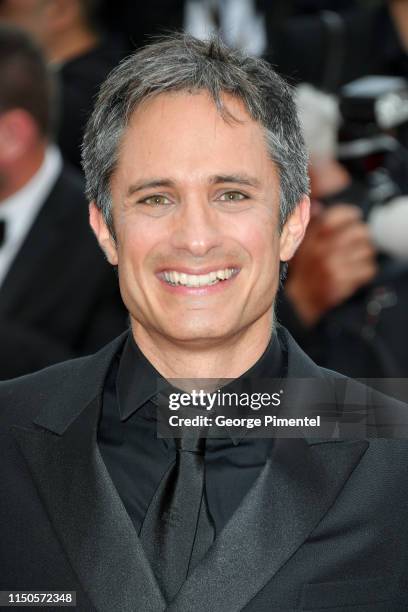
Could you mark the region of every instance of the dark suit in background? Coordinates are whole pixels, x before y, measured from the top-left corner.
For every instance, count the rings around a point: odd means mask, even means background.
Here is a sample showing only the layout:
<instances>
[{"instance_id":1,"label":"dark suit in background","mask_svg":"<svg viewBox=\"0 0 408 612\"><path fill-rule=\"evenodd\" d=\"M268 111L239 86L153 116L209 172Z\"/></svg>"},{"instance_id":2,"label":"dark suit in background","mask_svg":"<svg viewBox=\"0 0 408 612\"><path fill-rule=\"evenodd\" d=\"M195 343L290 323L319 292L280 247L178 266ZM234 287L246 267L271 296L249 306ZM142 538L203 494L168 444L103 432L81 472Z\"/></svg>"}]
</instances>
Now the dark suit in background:
<instances>
[{"instance_id":1,"label":"dark suit in background","mask_svg":"<svg viewBox=\"0 0 408 612\"><path fill-rule=\"evenodd\" d=\"M59 361L93 352L124 330L126 323L126 312L120 298L117 279L111 267L106 261L88 224L88 210L82 178L73 170L65 166L43 205L0 288L0 378L5 379L28 373Z\"/></svg>"},{"instance_id":2,"label":"dark suit in background","mask_svg":"<svg viewBox=\"0 0 408 612\"><path fill-rule=\"evenodd\" d=\"M304 351L317 363L321 366L355 378L404 378L408 376L406 317L408 298L408 273L405 263L396 263L384 267L382 271L373 282L363 287L350 298L325 314L315 326L309 327L304 324L294 305L282 289L277 296L277 317L280 323L287 328ZM372 317L373 307L378 308Z\"/></svg>"},{"instance_id":3,"label":"dark suit in background","mask_svg":"<svg viewBox=\"0 0 408 612\"><path fill-rule=\"evenodd\" d=\"M63 63L58 72L59 89L59 120L57 140L63 154L64 158L81 170L81 159L80 150L84 129L92 109L100 84L104 81L108 74L119 62L124 56L126 52L124 44L118 35L110 38L102 38L94 48Z\"/></svg>"},{"instance_id":4,"label":"dark suit in background","mask_svg":"<svg viewBox=\"0 0 408 612\"><path fill-rule=\"evenodd\" d=\"M366 75L375 74L383 74L405 76L408 68L407 59L386 3L378 3L378 6L359 6L351 8L347 6L340 12L330 11L327 2L320 14L306 15L295 15L286 20L282 20L270 18L268 8L266 12L266 22L269 47L266 58L274 64L279 72L296 83L306 81L327 91L336 92L344 84Z\"/></svg>"}]
</instances>

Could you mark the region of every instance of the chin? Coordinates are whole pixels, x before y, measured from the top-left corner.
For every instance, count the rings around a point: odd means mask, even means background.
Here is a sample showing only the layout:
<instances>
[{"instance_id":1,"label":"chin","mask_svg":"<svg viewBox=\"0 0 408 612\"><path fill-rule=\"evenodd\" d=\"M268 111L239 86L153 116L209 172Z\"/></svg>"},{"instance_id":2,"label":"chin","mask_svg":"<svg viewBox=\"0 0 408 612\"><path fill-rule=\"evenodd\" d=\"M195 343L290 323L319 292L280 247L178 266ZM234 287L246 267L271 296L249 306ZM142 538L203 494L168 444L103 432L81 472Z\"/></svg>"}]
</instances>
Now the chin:
<instances>
[{"instance_id":1,"label":"chin","mask_svg":"<svg viewBox=\"0 0 408 612\"><path fill-rule=\"evenodd\" d=\"M206 325L201 323L188 326L184 326L177 329L174 328L166 330L167 337L176 343L183 343L191 345L203 346L212 344L218 341L225 341L226 338L233 334L233 331L228 327L221 328L220 325Z\"/></svg>"}]
</instances>

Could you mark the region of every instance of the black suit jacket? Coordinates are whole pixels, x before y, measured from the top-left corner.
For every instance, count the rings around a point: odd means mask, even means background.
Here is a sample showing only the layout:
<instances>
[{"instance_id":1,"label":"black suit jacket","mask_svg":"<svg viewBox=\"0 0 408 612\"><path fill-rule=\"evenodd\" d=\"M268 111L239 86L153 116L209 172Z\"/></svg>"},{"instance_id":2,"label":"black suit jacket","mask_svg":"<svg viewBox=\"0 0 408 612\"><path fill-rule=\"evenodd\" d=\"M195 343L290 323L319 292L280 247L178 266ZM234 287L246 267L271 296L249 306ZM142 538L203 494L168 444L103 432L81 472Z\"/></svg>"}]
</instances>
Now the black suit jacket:
<instances>
[{"instance_id":1,"label":"black suit jacket","mask_svg":"<svg viewBox=\"0 0 408 612\"><path fill-rule=\"evenodd\" d=\"M94 352L120 333L125 329L127 316L119 294L118 283L113 269L106 261L89 226L88 219L88 209L81 177L73 170L65 166L40 211L0 288L0 379L10 378L31 372L60 361Z\"/></svg>"},{"instance_id":2,"label":"black suit jacket","mask_svg":"<svg viewBox=\"0 0 408 612\"><path fill-rule=\"evenodd\" d=\"M66 160L82 171L81 162L81 146L85 126L93 109L95 98L101 85L105 80L109 73L128 52L119 34L114 37L103 38L97 46L63 63L58 73L59 83L60 88L58 97L59 107L59 118L57 134L57 141Z\"/></svg>"},{"instance_id":3,"label":"black suit jacket","mask_svg":"<svg viewBox=\"0 0 408 612\"><path fill-rule=\"evenodd\" d=\"M408 443L400 440L275 439L274 451L251 490L171 604L167 608L142 549L141 544L108 473L95 441L104 380L113 356L124 342L124 335L93 356L64 363L14 381L0 383L0 590L76 590L78 611L158 612L166 609L172 612L267 612L285 610L395 611L407 609L408 527ZM288 347L288 376L317 378L326 389L335 389L334 375L315 366L285 331L281 334Z\"/></svg>"},{"instance_id":4,"label":"black suit jacket","mask_svg":"<svg viewBox=\"0 0 408 612\"><path fill-rule=\"evenodd\" d=\"M353 80L364 76L381 74L405 76L407 71L407 59L386 3L379 3L375 6L359 5L339 11L337 19L328 19L324 11L331 10L327 4L321 13L309 15L295 15L286 20L280 18L274 3L264 2L268 45L267 57L282 75L294 82L308 82L326 91L337 92L341 86ZM279 2L280 6L291 3Z\"/></svg>"}]
</instances>

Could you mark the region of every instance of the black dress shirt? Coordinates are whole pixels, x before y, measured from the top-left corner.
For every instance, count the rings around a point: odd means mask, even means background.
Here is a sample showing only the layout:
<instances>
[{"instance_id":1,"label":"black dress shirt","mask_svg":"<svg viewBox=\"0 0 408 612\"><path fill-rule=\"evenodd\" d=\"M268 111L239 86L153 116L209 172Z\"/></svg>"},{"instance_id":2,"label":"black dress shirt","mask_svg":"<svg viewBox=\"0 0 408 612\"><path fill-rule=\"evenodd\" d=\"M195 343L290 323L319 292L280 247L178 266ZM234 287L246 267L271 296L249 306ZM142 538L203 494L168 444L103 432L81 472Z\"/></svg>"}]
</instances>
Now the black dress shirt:
<instances>
[{"instance_id":1,"label":"black dress shirt","mask_svg":"<svg viewBox=\"0 0 408 612\"><path fill-rule=\"evenodd\" d=\"M163 379L138 348L130 332L121 355L116 356L106 380L103 395L103 405L98 430L98 443L103 459L114 484L136 529L139 533L150 502L162 478L176 457L175 439L157 438L156 407L154 399L158 389L158 380ZM207 438L205 459L206 467L206 492L208 507L217 535L232 515L257 478L271 451L272 439L253 438L226 430L225 438ZM246 378L280 378L285 376L287 364L286 355L277 335L273 334L267 349L257 362L236 381Z\"/></svg>"}]
</instances>

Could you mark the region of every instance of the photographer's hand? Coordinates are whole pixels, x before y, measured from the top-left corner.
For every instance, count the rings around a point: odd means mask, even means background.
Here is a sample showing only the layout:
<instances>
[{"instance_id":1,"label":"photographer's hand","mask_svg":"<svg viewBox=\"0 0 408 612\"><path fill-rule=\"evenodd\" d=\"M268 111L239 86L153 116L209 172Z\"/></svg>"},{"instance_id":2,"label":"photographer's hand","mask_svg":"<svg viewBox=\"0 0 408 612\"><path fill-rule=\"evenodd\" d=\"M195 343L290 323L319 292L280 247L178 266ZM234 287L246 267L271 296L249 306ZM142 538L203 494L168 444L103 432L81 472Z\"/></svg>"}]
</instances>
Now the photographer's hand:
<instances>
[{"instance_id":1,"label":"photographer's hand","mask_svg":"<svg viewBox=\"0 0 408 612\"><path fill-rule=\"evenodd\" d=\"M285 285L285 291L305 326L314 326L327 311L343 302L354 294L356 290L373 279L377 271L376 254L367 224L362 221L359 208L348 204L338 204L315 214L310 223L305 237L289 267L289 275Z\"/></svg>"}]
</instances>

